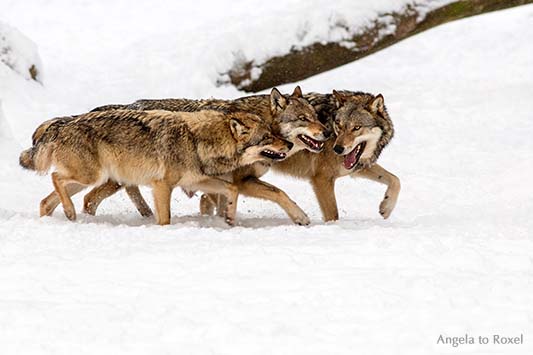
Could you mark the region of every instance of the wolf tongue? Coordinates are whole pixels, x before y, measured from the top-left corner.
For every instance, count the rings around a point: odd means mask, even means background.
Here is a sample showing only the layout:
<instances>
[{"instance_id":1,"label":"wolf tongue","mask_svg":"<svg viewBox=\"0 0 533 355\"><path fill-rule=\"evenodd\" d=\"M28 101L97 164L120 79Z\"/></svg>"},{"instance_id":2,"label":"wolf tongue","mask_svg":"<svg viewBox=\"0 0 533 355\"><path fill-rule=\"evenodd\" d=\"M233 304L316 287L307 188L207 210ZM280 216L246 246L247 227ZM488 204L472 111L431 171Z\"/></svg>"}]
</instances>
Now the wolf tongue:
<instances>
[{"instance_id":1,"label":"wolf tongue","mask_svg":"<svg viewBox=\"0 0 533 355\"><path fill-rule=\"evenodd\" d=\"M356 162L356 149L354 149L354 150L345 156L343 163L344 167L348 170L351 169Z\"/></svg>"}]
</instances>

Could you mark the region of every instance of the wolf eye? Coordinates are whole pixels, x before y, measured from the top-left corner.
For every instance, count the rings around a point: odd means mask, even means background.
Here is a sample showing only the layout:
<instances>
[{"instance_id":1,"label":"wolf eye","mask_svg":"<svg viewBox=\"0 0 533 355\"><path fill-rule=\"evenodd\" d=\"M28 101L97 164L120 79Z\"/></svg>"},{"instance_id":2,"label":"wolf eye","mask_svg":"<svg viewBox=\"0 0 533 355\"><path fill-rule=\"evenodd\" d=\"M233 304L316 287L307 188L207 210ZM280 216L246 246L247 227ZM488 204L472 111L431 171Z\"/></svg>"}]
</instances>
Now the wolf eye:
<instances>
[{"instance_id":1,"label":"wolf eye","mask_svg":"<svg viewBox=\"0 0 533 355\"><path fill-rule=\"evenodd\" d=\"M353 130L356 131L362 128L360 127L362 126L355 126Z\"/></svg>"},{"instance_id":2,"label":"wolf eye","mask_svg":"<svg viewBox=\"0 0 533 355\"><path fill-rule=\"evenodd\" d=\"M260 139L260 143L263 144L270 144L272 142L272 138L269 134L265 135Z\"/></svg>"},{"instance_id":3,"label":"wolf eye","mask_svg":"<svg viewBox=\"0 0 533 355\"><path fill-rule=\"evenodd\" d=\"M307 120L307 117L304 115L300 115L299 114L298 119L306 121L304 120Z\"/></svg>"}]
</instances>

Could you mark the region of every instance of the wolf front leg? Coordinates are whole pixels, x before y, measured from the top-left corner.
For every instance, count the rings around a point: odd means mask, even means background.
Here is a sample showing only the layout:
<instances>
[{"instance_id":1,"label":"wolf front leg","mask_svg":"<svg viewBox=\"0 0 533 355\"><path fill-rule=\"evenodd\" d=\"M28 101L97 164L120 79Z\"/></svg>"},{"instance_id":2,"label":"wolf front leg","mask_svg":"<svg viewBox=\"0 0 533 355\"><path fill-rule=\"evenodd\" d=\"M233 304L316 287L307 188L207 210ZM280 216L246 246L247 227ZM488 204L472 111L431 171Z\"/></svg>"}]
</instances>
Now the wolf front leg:
<instances>
[{"instance_id":1,"label":"wolf front leg","mask_svg":"<svg viewBox=\"0 0 533 355\"><path fill-rule=\"evenodd\" d=\"M170 224L170 208L172 188L169 184L162 180L157 180L152 183L154 202L156 213L156 220L159 225L166 225Z\"/></svg>"},{"instance_id":2,"label":"wolf front leg","mask_svg":"<svg viewBox=\"0 0 533 355\"><path fill-rule=\"evenodd\" d=\"M399 178L382 167L377 164L373 164L370 168L366 168L359 171L353 172L350 176L355 178L360 177L368 179L386 185L387 187L384 197L379 207L379 212L385 220L390 216L397 202L401 186Z\"/></svg>"},{"instance_id":3,"label":"wolf front leg","mask_svg":"<svg viewBox=\"0 0 533 355\"><path fill-rule=\"evenodd\" d=\"M58 195L55 190L51 193L40 202L40 217L47 216L51 216L56 208L59 204L61 202ZM66 190L69 196L72 196L81 191L86 187L76 183L71 183L66 186Z\"/></svg>"},{"instance_id":4,"label":"wolf front leg","mask_svg":"<svg viewBox=\"0 0 533 355\"><path fill-rule=\"evenodd\" d=\"M311 178L311 183L323 215L323 218L325 222L338 220L338 211L336 199L335 194L335 178L332 177L322 176L319 175Z\"/></svg>"},{"instance_id":5,"label":"wolf front leg","mask_svg":"<svg viewBox=\"0 0 533 355\"><path fill-rule=\"evenodd\" d=\"M237 205L239 191L237 186L232 183L223 180L218 178L211 177L205 179L199 183L195 184L195 188L204 192L210 195L213 194L220 194L225 196L227 200L225 211L225 220L229 225L233 226L235 222Z\"/></svg>"},{"instance_id":6,"label":"wolf front leg","mask_svg":"<svg viewBox=\"0 0 533 355\"><path fill-rule=\"evenodd\" d=\"M271 201L279 205L289 216L294 223L301 225L306 225L310 224L310 219L302 209L293 201L289 197L284 191L255 177L248 177L240 181L235 181L235 183L238 187L239 193L248 196Z\"/></svg>"},{"instance_id":7,"label":"wolf front leg","mask_svg":"<svg viewBox=\"0 0 533 355\"><path fill-rule=\"evenodd\" d=\"M57 172L53 172L51 176L52 176L52 180L55 190L58 195L63 207L65 215L69 220L74 221L76 218L76 214L75 209L66 187L69 182L68 179L63 176Z\"/></svg>"}]
</instances>

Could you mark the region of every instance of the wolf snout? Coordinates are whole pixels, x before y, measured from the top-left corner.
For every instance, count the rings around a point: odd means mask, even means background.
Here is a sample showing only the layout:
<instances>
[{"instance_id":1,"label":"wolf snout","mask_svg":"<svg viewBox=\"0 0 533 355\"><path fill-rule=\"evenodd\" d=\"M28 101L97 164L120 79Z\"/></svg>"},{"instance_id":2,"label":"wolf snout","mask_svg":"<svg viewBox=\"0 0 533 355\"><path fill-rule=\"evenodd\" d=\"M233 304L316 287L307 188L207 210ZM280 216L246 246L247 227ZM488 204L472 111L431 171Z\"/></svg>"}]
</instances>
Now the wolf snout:
<instances>
[{"instance_id":1,"label":"wolf snout","mask_svg":"<svg viewBox=\"0 0 533 355\"><path fill-rule=\"evenodd\" d=\"M339 145L335 145L333 149L335 153L341 155L344 151L344 147L343 147Z\"/></svg>"}]
</instances>

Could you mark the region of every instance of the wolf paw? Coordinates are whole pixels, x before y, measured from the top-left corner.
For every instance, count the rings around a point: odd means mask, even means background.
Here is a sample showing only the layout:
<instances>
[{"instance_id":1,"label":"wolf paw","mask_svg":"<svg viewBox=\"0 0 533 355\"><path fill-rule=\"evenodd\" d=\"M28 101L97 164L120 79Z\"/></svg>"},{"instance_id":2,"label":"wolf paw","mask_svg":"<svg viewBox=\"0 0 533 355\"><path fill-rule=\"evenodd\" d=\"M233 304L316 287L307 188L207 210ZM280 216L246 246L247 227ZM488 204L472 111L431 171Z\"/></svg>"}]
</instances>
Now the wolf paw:
<instances>
[{"instance_id":1,"label":"wolf paw","mask_svg":"<svg viewBox=\"0 0 533 355\"><path fill-rule=\"evenodd\" d=\"M395 199L390 198L387 194L380 204L379 208L379 212L385 220L386 219L391 215L391 214L394 209L396 203Z\"/></svg>"},{"instance_id":2,"label":"wolf paw","mask_svg":"<svg viewBox=\"0 0 533 355\"><path fill-rule=\"evenodd\" d=\"M49 216L51 216L54 210L53 208L46 203L46 201L42 201L40 205L40 217Z\"/></svg>"},{"instance_id":3,"label":"wolf paw","mask_svg":"<svg viewBox=\"0 0 533 355\"><path fill-rule=\"evenodd\" d=\"M83 210L84 213L94 216L96 212L96 207L93 203L85 201L84 203Z\"/></svg>"},{"instance_id":4,"label":"wolf paw","mask_svg":"<svg viewBox=\"0 0 533 355\"><path fill-rule=\"evenodd\" d=\"M75 221L76 219L76 212L72 209L65 209L64 212L66 217L71 221Z\"/></svg>"},{"instance_id":5,"label":"wolf paw","mask_svg":"<svg viewBox=\"0 0 533 355\"><path fill-rule=\"evenodd\" d=\"M235 224L235 219L231 217L226 216L225 221L229 226L234 226Z\"/></svg>"},{"instance_id":6,"label":"wolf paw","mask_svg":"<svg viewBox=\"0 0 533 355\"><path fill-rule=\"evenodd\" d=\"M302 212L296 215L290 217L295 224L302 225L308 225L310 224L310 220L308 216L302 211Z\"/></svg>"}]
</instances>

